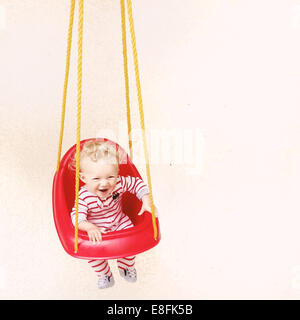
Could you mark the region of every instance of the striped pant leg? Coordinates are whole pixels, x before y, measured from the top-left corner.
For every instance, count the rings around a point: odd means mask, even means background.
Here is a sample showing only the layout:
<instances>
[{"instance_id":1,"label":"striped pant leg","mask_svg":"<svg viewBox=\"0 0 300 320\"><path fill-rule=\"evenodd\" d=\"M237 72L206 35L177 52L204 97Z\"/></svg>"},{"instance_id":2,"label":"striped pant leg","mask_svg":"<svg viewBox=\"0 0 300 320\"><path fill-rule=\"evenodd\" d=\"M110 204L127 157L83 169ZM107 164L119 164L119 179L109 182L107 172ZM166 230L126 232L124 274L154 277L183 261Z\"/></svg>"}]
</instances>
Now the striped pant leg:
<instances>
[{"instance_id":1,"label":"striped pant leg","mask_svg":"<svg viewBox=\"0 0 300 320\"><path fill-rule=\"evenodd\" d=\"M135 263L135 256L127 256L129 257L124 257L117 259L117 264L118 268L123 270L128 267L134 267ZM133 227L134 226L128 216L124 216L120 221L119 225L116 229L115 231L122 230Z\"/></svg>"},{"instance_id":2,"label":"striped pant leg","mask_svg":"<svg viewBox=\"0 0 300 320\"><path fill-rule=\"evenodd\" d=\"M110 277L112 276L112 272L111 272L109 264L107 260L89 260L88 262L96 273L98 277L101 276L107 275Z\"/></svg>"},{"instance_id":3,"label":"striped pant leg","mask_svg":"<svg viewBox=\"0 0 300 320\"><path fill-rule=\"evenodd\" d=\"M129 268L134 267L135 263L135 256L131 256L127 257L119 258L117 261L118 268L124 270L127 268Z\"/></svg>"}]
</instances>

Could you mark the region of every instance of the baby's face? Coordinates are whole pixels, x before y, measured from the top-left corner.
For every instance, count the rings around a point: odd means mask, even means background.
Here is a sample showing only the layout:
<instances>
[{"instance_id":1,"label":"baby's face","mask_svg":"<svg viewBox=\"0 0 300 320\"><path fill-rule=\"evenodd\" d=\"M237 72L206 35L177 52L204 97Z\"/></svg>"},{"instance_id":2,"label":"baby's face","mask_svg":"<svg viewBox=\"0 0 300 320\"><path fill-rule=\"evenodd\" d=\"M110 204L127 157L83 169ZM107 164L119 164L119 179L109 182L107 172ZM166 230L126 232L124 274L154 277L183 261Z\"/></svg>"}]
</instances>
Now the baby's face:
<instances>
[{"instance_id":1,"label":"baby's face","mask_svg":"<svg viewBox=\"0 0 300 320\"><path fill-rule=\"evenodd\" d=\"M118 166L113 164L108 163L102 160L95 162L88 158L84 158L82 162L81 167L81 172L80 176L81 180L85 183L85 187L91 192L95 194L102 199L105 199L112 192L116 185L118 176Z\"/></svg>"}]
</instances>

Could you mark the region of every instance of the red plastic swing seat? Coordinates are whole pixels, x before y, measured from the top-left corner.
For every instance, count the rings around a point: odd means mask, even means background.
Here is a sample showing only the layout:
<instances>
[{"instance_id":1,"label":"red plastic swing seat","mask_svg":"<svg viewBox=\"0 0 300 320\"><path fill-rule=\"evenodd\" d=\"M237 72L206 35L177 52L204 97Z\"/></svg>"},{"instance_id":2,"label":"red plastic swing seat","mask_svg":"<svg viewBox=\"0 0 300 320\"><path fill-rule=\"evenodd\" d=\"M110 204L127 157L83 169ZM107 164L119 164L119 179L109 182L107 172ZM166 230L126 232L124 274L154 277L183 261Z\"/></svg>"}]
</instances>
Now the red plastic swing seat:
<instances>
[{"instance_id":1,"label":"red plastic swing seat","mask_svg":"<svg viewBox=\"0 0 300 320\"><path fill-rule=\"evenodd\" d=\"M55 174L53 182L52 199L54 220L57 232L62 245L66 252L74 257L82 259L113 259L135 255L150 249L157 245L161 238L158 218L156 218L157 232L157 240L154 239L153 230L152 216L150 212L145 212L140 216L136 215L141 210L142 202L134 195L128 192L124 193L122 199L122 208L124 213L129 216L134 225L134 227L123 230L106 233L102 235L102 242L99 244L94 244L90 241L86 232L78 230L78 250L76 254L74 250L75 234L75 229L71 221L70 213L74 205L75 197L75 171L69 168L69 163L76 151L76 144L69 149L61 160L59 169ZM119 152L121 160L119 174L125 176L132 176L141 178L139 172L129 158L126 152L117 144L106 138L97 138L96 141L107 141L115 146ZM81 141L81 148L86 141L96 139L87 139ZM80 180L80 187L83 185Z\"/></svg>"}]
</instances>

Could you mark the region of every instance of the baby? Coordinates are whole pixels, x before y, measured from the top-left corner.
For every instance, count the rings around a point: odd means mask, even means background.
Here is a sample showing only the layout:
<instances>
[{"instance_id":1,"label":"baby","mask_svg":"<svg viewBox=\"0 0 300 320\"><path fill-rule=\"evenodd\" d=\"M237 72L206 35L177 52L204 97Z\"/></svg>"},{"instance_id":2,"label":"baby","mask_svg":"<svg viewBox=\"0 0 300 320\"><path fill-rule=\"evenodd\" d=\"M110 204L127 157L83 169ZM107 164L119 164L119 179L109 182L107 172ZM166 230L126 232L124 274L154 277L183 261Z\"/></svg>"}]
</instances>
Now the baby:
<instances>
[{"instance_id":1,"label":"baby","mask_svg":"<svg viewBox=\"0 0 300 320\"><path fill-rule=\"evenodd\" d=\"M138 215L140 215L145 211L151 212L151 208L149 190L146 184L139 177L123 176L119 176L119 155L114 146L107 142L102 142L91 140L85 143L80 154L80 179L85 183L79 191L78 212L78 226L79 230L86 231L90 240L94 243L100 243L102 240L101 234L108 232L121 230L133 227L133 224L127 215L123 213L121 205L122 194L127 191L136 195L138 199L142 201L142 207ZM92 260L87 261L98 275L98 287L102 289L110 287L114 285L114 279L107 260ZM120 275L130 282L135 282L137 278L135 263L135 256L130 256L117 259L117 263ZM71 212L72 223L75 225L75 204ZM157 216L157 211L155 207L155 213Z\"/></svg>"}]
</instances>

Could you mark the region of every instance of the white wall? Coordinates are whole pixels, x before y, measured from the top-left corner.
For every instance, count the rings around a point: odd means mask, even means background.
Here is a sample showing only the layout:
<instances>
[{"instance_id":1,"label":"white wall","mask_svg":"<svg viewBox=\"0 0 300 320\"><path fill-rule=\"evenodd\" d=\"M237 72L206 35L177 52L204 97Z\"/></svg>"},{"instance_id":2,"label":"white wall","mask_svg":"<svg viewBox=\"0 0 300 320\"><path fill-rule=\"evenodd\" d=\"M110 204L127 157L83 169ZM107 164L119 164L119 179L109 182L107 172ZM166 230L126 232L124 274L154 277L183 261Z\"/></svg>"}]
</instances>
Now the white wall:
<instances>
[{"instance_id":1,"label":"white wall","mask_svg":"<svg viewBox=\"0 0 300 320\"><path fill-rule=\"evenodd\" d=\"M300 96L299 91L300 81L300 1L243 0L133 1L133 7L146 125L152 158L151 169L155 205L159 208L162 241L156 248L137 256L138 281L135 285L126 283L118 275L115 260L110 263L116 279L115 287L105 290L97 290L95 275L85 261L75 259L65 253L58 239L52 218L51 189L56 163L69 11L69 1L49 0L0 0L0 121L1 224L0 299L300 299L299 179L300 173ZM114 137L127 149L126 122L119 1L105 0L85 0L84 26L82 139L100 135L106 129L108 139ZM76 15L63 152L75 143L76 107L76 71L77 19ZM139 130L139 122L132 59L129 55L134 130ZM136 140L135 153L137 167L146 179L141 144Z\"/></svg>"}]
</instances>

